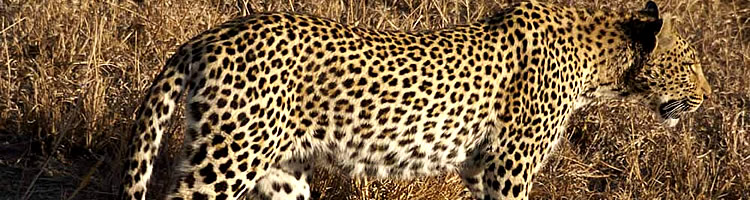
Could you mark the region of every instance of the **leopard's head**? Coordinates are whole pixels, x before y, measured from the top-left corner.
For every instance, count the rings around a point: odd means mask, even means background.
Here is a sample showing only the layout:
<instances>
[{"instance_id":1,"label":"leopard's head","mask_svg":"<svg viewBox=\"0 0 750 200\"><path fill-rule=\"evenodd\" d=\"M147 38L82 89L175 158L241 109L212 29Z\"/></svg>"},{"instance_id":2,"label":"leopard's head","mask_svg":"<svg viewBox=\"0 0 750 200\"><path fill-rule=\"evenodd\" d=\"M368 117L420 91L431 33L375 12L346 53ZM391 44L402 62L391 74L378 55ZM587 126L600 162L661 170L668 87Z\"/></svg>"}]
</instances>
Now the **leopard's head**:
<instances>
[{"instance_id":1,"label":"leopard's head","mask_svg":"<svg viewBox=\"0 0 750 200\"><path fill-rule=\"evenodd\" d=\"M648 42L652 42L653 46L645 45L647 53L643 57L643 63L629 73L624 82L629 87L631 92L637 93L641 100L657 112L667 126L675 126L681 115L685 113L696 111L703 102L711 93L711 88L704 75L703 70L696 53L688 41L682 38L672 27L672 18L667 15L659 17L658 10L653 2L648 2L645 11L658 18L649 25L654 31L654 40L644 40Z\"/></svg>"}]
</instances>

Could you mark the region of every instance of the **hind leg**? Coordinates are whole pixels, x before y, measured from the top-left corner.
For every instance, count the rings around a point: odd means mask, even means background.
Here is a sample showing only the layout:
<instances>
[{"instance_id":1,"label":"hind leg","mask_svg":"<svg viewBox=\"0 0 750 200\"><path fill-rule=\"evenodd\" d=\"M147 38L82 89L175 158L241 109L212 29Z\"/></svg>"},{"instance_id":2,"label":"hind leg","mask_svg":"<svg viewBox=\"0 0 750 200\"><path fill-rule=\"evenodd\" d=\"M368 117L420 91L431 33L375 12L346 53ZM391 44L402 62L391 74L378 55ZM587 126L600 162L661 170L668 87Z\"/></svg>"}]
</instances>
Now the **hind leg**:
<instances>
[{"instance_id":1,"label":"hind leg","mask_svg":"<svg viewBox=\"0 0 750 200\"><path fill-rule=\"evenodd\" d=\"M301 160L294 160L275 165L267 170L264 176L260 177L255 187L249 195L250 199L260 199L283 200L290 199L305 200L310 199L311 194L310 190L309 181L312 175L312 165Z\"/></svg>"},{"instance_id":2,"label":"hind leg","mask_svg":"<svg viewBox=\"0 0 750 200\"><path fill-rule=\"evenodd\" d=\"M209 150L205 144L197 147L192 150L193 154L183 161L180 169L181 175L179 176L177 184L173 185L174 189L167 199L235 199L239 198L247 191L254 187L259 178L267 173L267 163L262 161L256 155L248 156L247 152L229 156L216 158L216 155L222 154L226 152L225 147L219 147Z\"/></svg>"},{"instance_id":3,"label":"hind leg","mask_svg":"<svg viewBox=\"0 0 750 200\"><path fill-rule=\"evenodd\" d=\"M220 112L224 116L245 115L242 111L234 110L220 110L216 111L201 109L202 105L212 105L194 100L188 106L189 121L186 136L186 159L182 160L179 167L180 174L176 184L171 185L175 188L168 197L172 199L235 199L254 188L259 178L264 176L277 157L276 147L280 140L277 134L267 134L277 127L264 125L269 121L259 118L246 119L242 121L232 120L219 121L216 117Z\"/></svg>"}]
</instances>

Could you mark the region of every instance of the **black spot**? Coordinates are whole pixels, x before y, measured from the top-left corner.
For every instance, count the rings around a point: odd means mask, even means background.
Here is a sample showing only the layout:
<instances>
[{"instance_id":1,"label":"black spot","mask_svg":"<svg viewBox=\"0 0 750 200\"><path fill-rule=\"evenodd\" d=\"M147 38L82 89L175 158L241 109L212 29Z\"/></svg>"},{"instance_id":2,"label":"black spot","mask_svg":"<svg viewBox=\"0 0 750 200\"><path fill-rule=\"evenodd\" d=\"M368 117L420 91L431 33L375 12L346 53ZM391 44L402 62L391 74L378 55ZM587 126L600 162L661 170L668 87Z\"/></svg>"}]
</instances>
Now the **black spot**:
<instances>
[{"instance_id":1,"label":"black spot","mask_svg":"<svg viewBox=\"0 0 750 200\"><path fill-rule=\"evenodd\" d=\"M519 184L520 185L515 185L512 187L513 195L513 196L518 197L520 194L521 189L521 185Z\"/></svg>"},{"instance_id":2,"label":"black spot","mask_svg":"<svg viewBox=\"0 0 750 200\"><path fill-rule=\"evenodd\" d=\"M194 194L193 192L192 199L195 200L206 200L208 199L207 195L197 192L195 192Z\"/></svg>"},{"instance_id":3,"label":"black spot","mask_svg":"<svg viewBox=\"0 0 750 200\"><path fill-rule=\"evenodd\" d=\"M223 158L228 156L228 148L221 148L221 149L214 151L213 156L214 159L218 159Z\"/></svg>"},{"instance_id":4,"label":"black spot","mask_svg":"<svg viewBox=\"0 0 750 200\"><path fill-rule=\"evenodd\" d=\"M225 180L221 182L214 185L214 189L216 193L221 193L227 191L228 185Z\"/></svg>"},{"instance_id":5,"label":"black spot","mask_svg":"<svg viewBox=\"0 0 750 200\"><path fill-rule=\"evenodd\" d=\"M201 163L206 157L208 153L207 150L208 145L206 144L202 144L197 153L196 151L191 160L191 164L193 165L197 165Z\"/></svg>"},{"instance_id":6,"label":"black spot","mask_svg":"<svg viewBox=\"0 0 750 200\"><path fill-rule=\"evenodd\" d=\"M201 176L203 176L203 183L208 184L212 184L217 179L217 175L214 171L213 166L214 165L209 163L208 165L198 171Z\"/></svg>"}]
</instances>

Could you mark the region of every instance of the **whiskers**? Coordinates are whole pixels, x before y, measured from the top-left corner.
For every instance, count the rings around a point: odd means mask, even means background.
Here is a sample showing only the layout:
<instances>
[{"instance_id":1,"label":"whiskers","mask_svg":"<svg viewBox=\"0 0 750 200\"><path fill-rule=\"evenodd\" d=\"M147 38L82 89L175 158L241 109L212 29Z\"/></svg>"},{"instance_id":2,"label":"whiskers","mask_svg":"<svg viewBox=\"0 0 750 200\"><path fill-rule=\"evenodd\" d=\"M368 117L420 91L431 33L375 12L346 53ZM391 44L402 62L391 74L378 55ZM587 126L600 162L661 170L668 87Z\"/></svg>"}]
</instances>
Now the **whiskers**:
<instances>
[{"instance_id":1,"label":"whiskers","mask_svg":"<svg viewBox=\"0 0 750 200\"><path fill-rule=\"evenodd\" d=\"M675 119L679 118L679 115L691 109L692 107L688 101L684 99L680 99L682 100L671 100L661 105L659 110L661 115L664 119Z\"/></svg>"}]
</instances>

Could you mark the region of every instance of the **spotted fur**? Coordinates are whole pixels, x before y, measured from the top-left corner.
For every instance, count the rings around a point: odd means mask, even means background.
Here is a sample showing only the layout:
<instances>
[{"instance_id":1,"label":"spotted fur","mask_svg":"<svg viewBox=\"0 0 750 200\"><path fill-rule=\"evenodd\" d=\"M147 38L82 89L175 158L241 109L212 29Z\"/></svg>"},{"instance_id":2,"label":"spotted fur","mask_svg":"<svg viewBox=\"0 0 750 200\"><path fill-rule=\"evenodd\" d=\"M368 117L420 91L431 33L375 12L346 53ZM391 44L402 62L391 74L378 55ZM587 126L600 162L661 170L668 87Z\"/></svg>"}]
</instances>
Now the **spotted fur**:
<instances>
[{"instance_id":1,"label":"spotted fur","mask_svg":"<svg viewBox=\"0 0 750 200\"><path fill-rule=\"evenodd\" d=\"M316 166L332 166L352 176L408 178L457 171L464 180L468 197L475 199L526 199L532 186L532 177L555 146L571 113L594 99L629 99L652 107L667 121L674 121L683 113L695 111L710 92L694 50L671 27L668 17L661 17L655 3L649 2L643 10L624 12L591 10L532 2L517 3L479 22L444 29L419 32L382 31L349 26L314 16L286 13L263 13L233 20L200 34L181 46L156 78L138 111L122 192L123 199L143 199L165 125L174 111L181 93L187 91L186 157L178 166L180 173L168 197L172 199L234 199L247 194L256 199L309 199L311 170Z\"/></svg>"}]
</instances>

